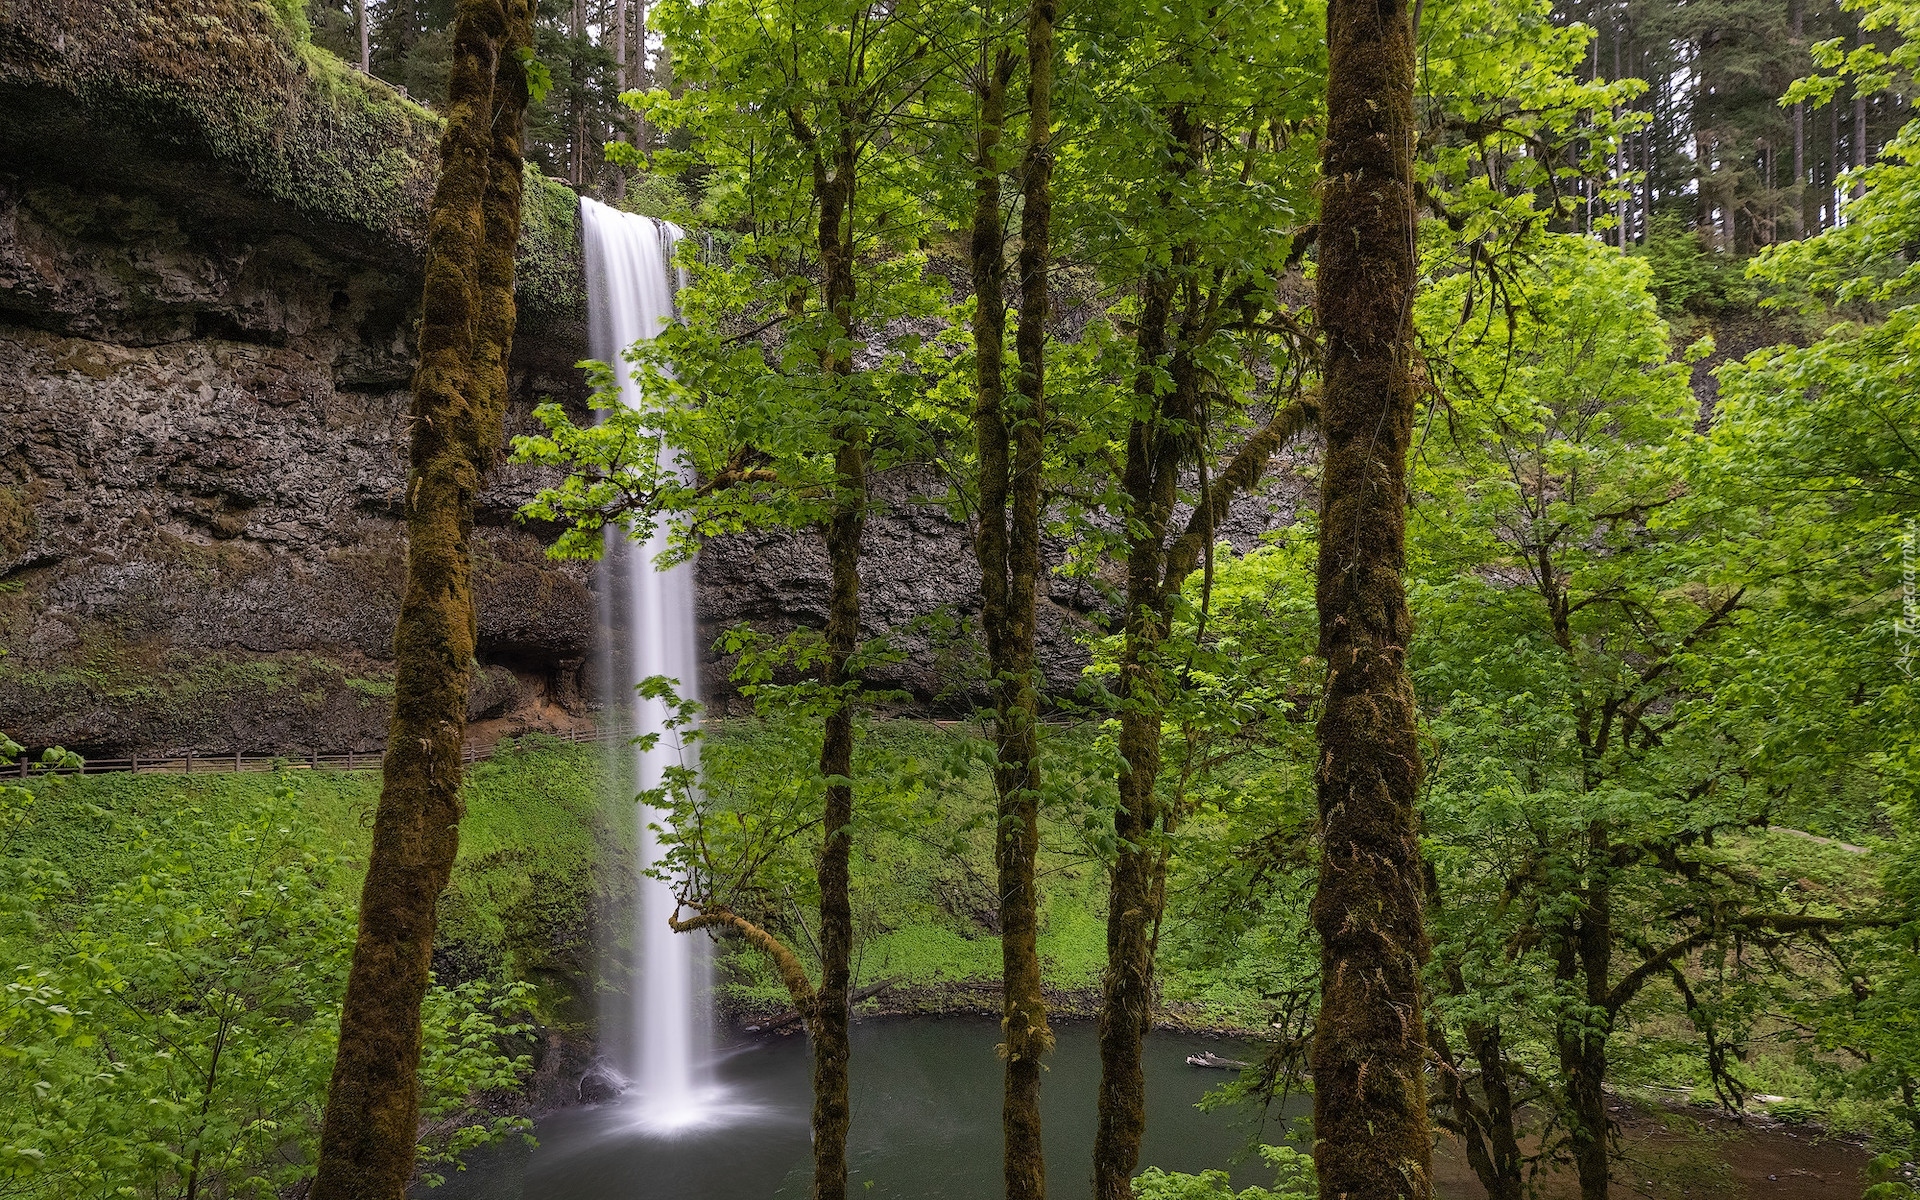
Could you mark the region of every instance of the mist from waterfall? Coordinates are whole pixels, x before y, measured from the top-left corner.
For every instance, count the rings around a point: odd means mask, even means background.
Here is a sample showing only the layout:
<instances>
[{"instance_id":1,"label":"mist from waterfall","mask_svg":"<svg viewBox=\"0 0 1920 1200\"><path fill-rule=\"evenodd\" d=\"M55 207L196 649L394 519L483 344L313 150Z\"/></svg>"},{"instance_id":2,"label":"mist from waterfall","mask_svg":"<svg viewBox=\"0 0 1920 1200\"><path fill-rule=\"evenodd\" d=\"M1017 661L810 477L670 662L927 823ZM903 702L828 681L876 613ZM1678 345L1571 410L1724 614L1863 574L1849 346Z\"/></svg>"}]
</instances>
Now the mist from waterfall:
<instances>
[{"instance_id":1,"label":"mist from waterfall","mask_svg":"<svg viewBox=\"0 0 1920 1200\"><path fill-rule=\"evenodd\" d=\"M711 969L705 936L675 934L667 922L676 905L670 887L643 874L661 855L654 824L664 822L664 814L642 806L637 814L637 855L632 935L633 981L629 994L603 1003L625 1009L602 1012L602 1040L628 1083L627 1097L644 1125L668 1131L705 1123L724 1108L712 1084ZM656 674L676 679L681 698L699 700L694 571L691 561L660 571L653 562L666 543L664 519L643 543L611 530L602 570L609 629L604 675L617 706L631 706L636 732L662 735L651 750L619 742L617 770L628 805L637 792L659 786L666 770L694 752L664 725L667 709L660 700L641 700L633 688ZM589 354L616 367L624 405L637 407L642 395L623 353L634 342L656 336L675 317L674 296L681 279L671 262L672 249L683 233L678 227L582 198L581 206L589 314Z\"/></svg>"}]
</instances>

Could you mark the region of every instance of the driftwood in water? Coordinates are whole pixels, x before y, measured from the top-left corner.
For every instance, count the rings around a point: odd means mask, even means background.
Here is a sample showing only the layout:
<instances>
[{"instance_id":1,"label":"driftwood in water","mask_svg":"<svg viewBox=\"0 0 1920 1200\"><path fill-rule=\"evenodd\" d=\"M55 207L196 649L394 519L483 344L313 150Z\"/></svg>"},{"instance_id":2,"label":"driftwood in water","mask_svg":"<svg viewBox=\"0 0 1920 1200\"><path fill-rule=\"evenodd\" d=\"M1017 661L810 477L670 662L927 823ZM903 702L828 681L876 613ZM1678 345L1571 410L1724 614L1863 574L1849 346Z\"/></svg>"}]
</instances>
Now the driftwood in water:
<instances>
[{"instance_id":1,"label":"driftwood in water","mask_svg":"<svg viewBox=\"0 0 1920 1200\"><path fill-rule=\"evenodd\" d=\"M1223 1058L1211 1052L1187 1056L1186 1061L1190 1066L1209 1068L1239 1070L1247 1069L1250 1064L1242 1061Z\"/></svg>"},{"instance_id":2,"label":"driftwood in water","mask_svg":"<svg viewBox=\"0 0 1920 1200\"><path fill-rule=\"evenodd\" d=\"M790 1010L758 1026L750 1026L748 1031L773 1032L801 1022L802 1014L796 1010ZM890 978L857 990L849 995L849 1006L871 998L899 983L898 978Z\"/></svg>"}]
</instances>

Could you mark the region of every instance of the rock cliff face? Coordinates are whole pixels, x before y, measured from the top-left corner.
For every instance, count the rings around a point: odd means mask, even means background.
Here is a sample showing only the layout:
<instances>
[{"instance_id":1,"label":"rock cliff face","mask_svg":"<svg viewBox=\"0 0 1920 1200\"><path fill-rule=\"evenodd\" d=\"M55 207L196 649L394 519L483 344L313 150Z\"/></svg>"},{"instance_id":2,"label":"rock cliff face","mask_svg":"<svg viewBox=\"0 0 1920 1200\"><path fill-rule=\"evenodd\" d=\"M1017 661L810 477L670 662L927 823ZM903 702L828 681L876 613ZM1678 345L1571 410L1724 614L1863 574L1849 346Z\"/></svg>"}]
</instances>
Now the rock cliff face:
<instances>
[{"instance_id":1,"label":"rock cliff face","mask_svg":"<svg viewBox=\"0 0 1920 1200\"><path fill-rule=\"evenodd\" d=\"M436 116L306 46L277 9L251 0L54 0L0 9L0 649L0 729L31 745L61 743L96 754L373 748L382 743L391 682L390 639L404 567L399 507L418 271L438 133ZM509 468L491 482L481 520L483 677L474 700L475 716L573 704L596 618L588 571L545 562L540 538L509 523L533 481ZM515 371L518 421L538 396L575 394L585 312L574 199L563 187L531 175Z\"/></svg>"},{"instance_id":2,"label":"rock cliff face","mask_svg":"<svg viewBox=\"0 0 1920 1200\"><path fill-rule=\"evenodd\" d=\"M30 746L61 744L94 755L371 750L382 744L392 688L390 638L405 566L400 507L425 202L434 169L437 117L307 47L267 0L47 0L0 7L0 650L0 730ZM529 469L502 465L489 480L478 516L481 675L470 710L508 729L588 722L602 692L592 667L602 607L591 568L546 560L542 535L512 518L542 480ZM868 524L864 611L869 630L889 630L905 659L876 673L923 709L963 710L978 670L976 572L966 531L920 498L939 489L930 478L879 481L892 512ZM576 203L563 186L530 175L509 433L525 431L540 398L583 403L584 307ZM707 548L699 564L701 626L709 638L746 619L775 632L824 621L824 551L816 538L766 534L732 538ZM1101 600L1091 589L1056 583L1042 612L1043 664L1054 687L1071 687L1085 658L1073 635ZM1297 485L1238 517L1228 533L1245 542L1297 502ZM729 708L725 663L710 657L704 683L711 702Z\"/></svg>"},{"instance_id":3,"label":"rock cliff face","mask_svg":"<svg viewBox=\"0 0 1920 1200\"><path fill-rule=\"evenodd\" d=\"M413 283L408 273L331 254L319 238L230 231L157 206L150 197L16 176L0 178L0 514L1 727L29 744L63 743L92 751L371 749L383 741L392 626L403 573L401 506ZM539 538L508 523L531 481L510 469L498 474L486 494L478 551L482 564L484 673L475 715L573 697L595 619L587 572L546 563ZM517 365L521 419L536 392L564 394L574 380L542 371L542 352L576 353L536 326Z\"/></svg>"}]
</instances>

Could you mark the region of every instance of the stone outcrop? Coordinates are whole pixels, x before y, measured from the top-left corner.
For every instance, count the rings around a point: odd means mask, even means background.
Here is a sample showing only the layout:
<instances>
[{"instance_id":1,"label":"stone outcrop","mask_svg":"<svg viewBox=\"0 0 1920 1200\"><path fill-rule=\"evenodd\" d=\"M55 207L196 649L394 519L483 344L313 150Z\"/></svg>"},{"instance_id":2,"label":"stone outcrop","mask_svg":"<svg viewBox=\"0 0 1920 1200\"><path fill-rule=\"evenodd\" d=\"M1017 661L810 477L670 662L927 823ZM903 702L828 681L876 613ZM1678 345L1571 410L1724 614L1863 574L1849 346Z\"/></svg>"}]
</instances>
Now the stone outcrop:
<instances>
[{"instance_id":1,"label":"stone outcrop","mask_svg":"<svg viewBox=\"0 0 1920 1200\"><path fill-rule=\"evenodd\" d=\"M81 746L93 751L372 749L384 739L392 629L403 572L401 523L412 277L328 253L325 243L291 233L231 232L159 206L148 197L16 176L0 178L0 512L0 638L0 726L24 741ZM475 716L573 696L596 614L586 570L547 563L539 537L510 523L533 481L507 468L488 487L477 546L483 583L483 675ZM537 359L554 344L536 333L516 373L522 421L535 396L578 386L570 377L545 378Z\"/></svg>"},{"instance_id":2,"label":"stone outcrop","mask_svg":"<svg viewBox=\"0 0 1920 1200\"><path fill-rule=\"evenodd\" d=\"M0 729L31 744L61 743L91 751L372 749L383 741L391 678L389 642L404 568L399 520L413 323L439 118L303 43L289 15L254 0L54 0L0 7L0 648ZM540 537L510 522L534 481L507 468L487 488L477 544L484 600L477 716L574 703L597 612L588 570L546 562ZM576 398L585 319L576 202L564 186L531 174L520 260L521 335L516 344L517 420L544 394Z\"/></svg>"}]
</instances>

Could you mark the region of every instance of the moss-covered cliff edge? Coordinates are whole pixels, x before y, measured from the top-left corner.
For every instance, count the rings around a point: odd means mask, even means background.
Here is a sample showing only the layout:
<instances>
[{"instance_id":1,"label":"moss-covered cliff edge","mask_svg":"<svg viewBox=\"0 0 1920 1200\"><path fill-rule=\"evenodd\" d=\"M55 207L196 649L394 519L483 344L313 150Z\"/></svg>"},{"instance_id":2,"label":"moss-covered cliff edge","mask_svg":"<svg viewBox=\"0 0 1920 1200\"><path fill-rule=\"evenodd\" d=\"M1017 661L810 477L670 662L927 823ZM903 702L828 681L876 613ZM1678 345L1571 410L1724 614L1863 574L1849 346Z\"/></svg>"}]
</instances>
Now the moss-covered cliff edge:
<instances>
[{"instance_id":1,"label":"moss-covered cliff edge","mask_svg":"<svg viewBox=\"0 0 1920 1200\"><path fill-rule=\"evenodd\" d=\"M417 264L424 252L425 214L436 171L440 120L434 113L308 42L300 7L259 0L40 0L0 6L0 153L23 173L77 186L133 190L234 225L290 234L322 244L333 254L381 265ZM529 328L542 335L576 334L585 315L576 203L565 186L529 171L528 223L521 244L521 301Z\"/></svg>"}]
</instances>

